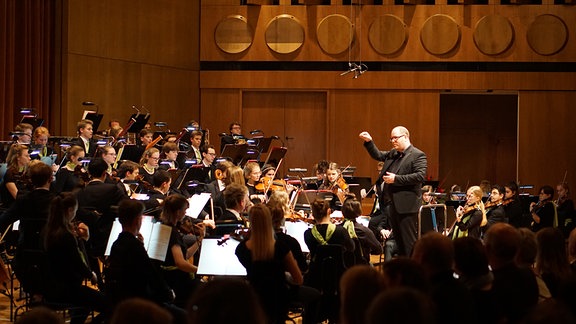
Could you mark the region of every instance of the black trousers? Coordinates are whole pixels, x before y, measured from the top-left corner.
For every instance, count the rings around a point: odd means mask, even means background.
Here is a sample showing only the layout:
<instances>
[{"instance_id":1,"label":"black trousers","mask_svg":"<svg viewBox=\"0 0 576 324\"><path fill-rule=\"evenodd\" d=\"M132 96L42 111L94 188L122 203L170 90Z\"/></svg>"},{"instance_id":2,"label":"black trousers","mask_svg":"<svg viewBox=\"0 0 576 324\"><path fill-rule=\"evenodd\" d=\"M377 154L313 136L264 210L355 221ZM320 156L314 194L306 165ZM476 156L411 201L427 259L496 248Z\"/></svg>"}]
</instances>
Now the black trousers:
<instances>
[{"instance_id":1,"label":"black trousers","mask_svg":"<svg viewBox=\"0 0 576 324\"><path fill-rule=\"evenodd\" d=\"M398 254L402 256L410 256L414 245L417 239L417 213L399 214L393 205L389 207L390 213L390 221L398 249Z\"/></svg>"}]
</instances>

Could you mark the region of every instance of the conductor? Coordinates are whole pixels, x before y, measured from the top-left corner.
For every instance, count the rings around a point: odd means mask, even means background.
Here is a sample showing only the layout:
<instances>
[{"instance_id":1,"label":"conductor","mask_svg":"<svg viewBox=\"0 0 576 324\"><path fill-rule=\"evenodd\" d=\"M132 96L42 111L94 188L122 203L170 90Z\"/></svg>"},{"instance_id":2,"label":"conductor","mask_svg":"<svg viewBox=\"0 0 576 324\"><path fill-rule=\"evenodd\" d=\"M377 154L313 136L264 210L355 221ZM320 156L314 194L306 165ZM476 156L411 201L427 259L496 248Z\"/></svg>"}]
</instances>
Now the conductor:
<instances>
[{"instance_id":1,"label":"conductor","mask_svg":"<svg viewBox=\"0 0 576 324\"><path fill-rule=\"evenodd\" d=\"M380 151L374 143L370 134L364 130L358 135L364 141L364 146L373 159L385 162L376 184L377 192L379 196L380 207L382 211L389 210L390 222L398 247L400 255L409 256L417 237L417 216L421 203L421 189L427 170L427 159L425 153L411 145L409 130L402 126L396 126L391 132L390 140L393 148L389 151Z\"/></svg>"}]
</instances>

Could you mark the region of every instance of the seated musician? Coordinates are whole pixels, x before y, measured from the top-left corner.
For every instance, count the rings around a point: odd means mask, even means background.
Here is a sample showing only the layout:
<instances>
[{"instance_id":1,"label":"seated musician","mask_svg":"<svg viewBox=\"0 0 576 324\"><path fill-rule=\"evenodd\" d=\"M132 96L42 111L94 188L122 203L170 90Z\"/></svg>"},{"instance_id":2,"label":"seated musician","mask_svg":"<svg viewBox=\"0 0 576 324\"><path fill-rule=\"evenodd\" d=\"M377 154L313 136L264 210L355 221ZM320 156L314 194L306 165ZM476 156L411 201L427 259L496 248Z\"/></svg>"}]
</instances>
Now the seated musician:
<instances>
[{"instance_id":1,"label":"seated musician","mask_svg":"<svg viewBox=\"0 0 576 324\"><path fill-rule=\"evenodd\" d=\"M185 307L187 301L196 288L200 284L200 280L193 278L197 271L197 267L185 257L188 255L192 255L195 251L185 248L181 235L178 230L178 223L184 218L189 205L185 197L177 194L172 194L165 199L161 216L161 220L163 224L172 227L172 231L170 236L169 249L165 260L162 266L162 273L167 283L174 291L176 296L174 304L180 307ZM194 244L190 249L197 249L199 244Z\"/></svg>"},{"instance_id":2,"label":"seated musician","mask_svg":"<svg viewBox=\"0 0 576 324\"><path fill-rule=\"evenodd\" d=\"M314 258L318 246L329 244L338 244L343 246L343 252L349 251L353 251L355 247L353 242L348 233L343 227L339 227L332 223L330 218L331 212L328 201L318 199L313 202L311 207L313 216L316 223L313 228L306 230L304 234L304 239L310 251L312 259Z\"/></svg>"},{"instance_id":3,"label":"seated musician","mask_svg":"<svg viewBox=\"0 0 576 324\"><path fill-rule=\"evenodd\" d=\"M164 200L169 194L171 184L172 180L170 175L168 171L164 170L157 170L153 177L152 184L153 188L147 192L149 199L144 202L148 215L152 215L158 217L161 211L160 207Z\"/></svg>"},{"instance_id":4,"label":"seated musician","mask_svg":"<svg viewBox=\"0 0 576 324\"><path fill-rule=\"evenodd\" d=\"M345 196L349 191L348 185L344 179L337 163L331 162L326 170L326 176L323 183L320 185L319 190L328 190L333 192L333 197L330 207L334 210L339 210L343 202Z\"/></svg>"},{"instance_id":5,"label":"seated musician","mask_svg":"<svg viewBox=\"0 0 576 324\"><path fill-rule=\"evenodd\" d=\"M202 162L202 166L209 169L206 180L205 178L202 182L209 183L216 180L215 169L216 171L216 166L214 165L214 161L216 157L215 149L213 145L203 145L201 148Z\"/></svg>"},{"instance_id":6,"label":"seated musician","mask_svg":"<svg viewBox=\"0 0 576 324\"><path fill-rule=\"evenodd\" d=\"M14 131L19 135L16 135L16 143L18 144L27 145L31 144L33 131L33 127L31 124L27 123L20 123L15 127Z\"/></svg>"},{"instance_id":7,"label":"seated musician","mask_svg":"<svg viewBox=\"0 0 576 324\"><path fill-rule=\"evenodd\" d=\"M223 222L232 223L245 224L245 218L243 214L249 204L248 194L248 190L245 186L236 183L232 183L226 187L223 193L226 209L220 217L216 219L217 223Z\"/></svg>"},{"instance_id":8,"label":"seated musician","mask_svg":"<svg viewBox=\"0 0 576 324\"><path fill-rule=\"evenodd\" d=\"M115 150L114 147L110 146L107 145L100 148L99 149L99 156L107 163L108 167L106 171L106 178L105 182L108 183L112 183L116 184L117 182L116 180L112 179L113 175L115 178L116 170L113 169L113 165L115 164L117 155Z\"/></svg>"},{"instance_id":9,"label":"seated musician","mask_svg":"<svg viewBox=\"0 0 576 324\"><path fill-rule=\"evenodd\" d=\"M316 181L312 183L308 183L306 187L306 189L311 190L319 189L321 187L325 180L326 176L326 170L327 170L330 163L326 160L321 160L312 167L313 171L315 178L316 176Z\"/></svg>"},{"instance_id":10,"label":"seated musician","mask_svg":"<svg viewBox=\"0 0 576 324\"><path fill-rule=\"evenodd\" d=\"M139 137L138 144L143 147L145 148L146 147L153 141L153 135L154 133L149 129L143 128L139 133Z\"/></svg>"},{"instance_id":11,"label":"seated musician","mask_svg":"<svg viewBox=\"0 0 576 324\"><path fill-rule=\"evenodd\" d=\"M505 195L505 191L504 187L497 185L493 185L490 192L489 201L485 204L487 223L483 230L484 233L494 224L498 222L503 222L508 223L508 219L505 212L503 204L503 200Z\"/></svg>"},{"instance_id":12,"label":"seated musician","mask_svg":"<svg viewBox=\"0 0 576 324\"><path fill-rule=\"evenodd\" d=\"M486 214L483 201L482 203L483 191L479 186L472 186L467 191L467 200L465 206L459 206L456 212L456 222L451 232L452 239L465 236L481 239L481 228L487 224Z\"/></svg>"},{"instance_id":13,"label":"seated musician","mask_svg":"<svg viewBox=\"0 0 576 324\"><path fill-rule=\"evenodd\" d=\"M123 162L118 169L117 174L120 179L120 183L119 184L121 187L126 192L127 196L131 197L135 193L139 193L138 187L139 171L139 165L132 161L127 160Z\"/></svg>"},{"instance_id":14,"label":"seated musician","mask_svg":"<svg viewBox=\"0 0 576 324\"><path fill-rule=\"evenodd\" d=\"M532 218L532 222L531 227L534 232L538 232L541 229L547 227L558 227L558 219L557 215L556 208L553 202L554 190L551 186L545 185L540 188L539 193L539 200L537 203L533 202L530 205L530 213Z\"/></svg>"},{"instance_id":15,"label":"seated musician","mask_svg":"<svg viewBox=\"0 0 576 324\"><path fill-rule=\"evenodd\" d=\"M78 137L72 143L72 145L77 145L85 149L86 156L90 157L94 157L98 147L96 142L93 138L93 121L86 119L77 122L77 129Z\"/></svg>"},{"instance_id":16,"label":"seated musician","mask_svg":"<svg viewBox=\"0 0 576 324\"><path fill-rule=\"evenodd\" d=\"M249 196L250 200L254 202L256 201L260 203L266 201L266 197L263 191L270 188L266 188L266 184L260 182L262 172L261 172L259 164L255 162L248 162L244 167L243 171L244 177L246 181L246 185L248 188ZM256 186L264 188L263 190L258 190ZM274 180L271 178L266 178L270 181ZM268 183L271 184L271 182Z\"/></svg>"},{"instance_id":17,"label":"seated musician","mask_svg":"<svg viewBox=\"0 0 576 324\"><path fill-rule=\"evenodd\" d=\"M165 158L159 163L158 169L165 170L174 170L179 169L178 163L176 160L178 156L178 145L173 142L165 142L162 147L162 154Z\"/></svg>"},{"instance_id":18,"label":"seated musician","mask_svg":"<svg viewBox=\"0 0 576 324\"><path fill-rule=\"evenodd\" d=\"M142 243L142 237L140 233L140 229L144 207L141 202L133 200L125 200L119 206L119 221L122 225L122 231L112 246L106 271L106 284L110 297L115 305L124 300L136 297L152 301L173 311L175 306L170 304L175 298L174 292L165 281L157 266L152 263Z\"/></svg>"},{"instance_id":19,"label":"seated musician","mask_svg":"<svg viewBox=\"0 0 576 324\"><path fill-rule=\"evenodd\" d=\"M69 192L84 185L83 180L81 184L81 173L87 172L82 167L82 160L85 156L85 150L80 146L70 146L66 152L66 157L67 163L57 171L54 181L51 188L56 193Z\"/></svg>"},{"instance_id":20,"label":"seated musician","mask_svg":"<svg viewBox=\"0 0 576 324\"><path fill-rule=\"evenodd\" d=\"M232 145L236 144L240 142L245 138L242 134L241 125L239 122L232 122L229 126L229 128L230 134L227 134L221 137L221 153L226 145Z\"/></svg>"},{"instance_id":21,"label":"seated musician","mask_svg":"<svg viewBox=\"0 0 576 324\"><path fill-rule=\"evenodd\" d=\"M153 182L153 177L155 172L159 165L160 153L158 149L153 147L145 151L140 161L141 166L139 172L145 182L152 184Z\"/></svg>"},{"instance_id":22,"label":"seated musician","mask_svg":"<svg viewBox=\"0 0 576 324\"><path fill-rule=\"evenodd\" d=\"M190 142L191 146L190 149L187 154L188 158L195 159L198 165L202 160L202 155L201 151L202 137L203 136L202 132L198 130L195 130L191 132L190 137Z\"/></svg>"},{"instance_id":23,"label":"seated musician","mask_svg":"<svg viewBox=\"0 0 576 324\"><path fill-rule=\"evenodd\" d=\"M576 219L573 219L576 215L574 207L574 203L570 196L570 190L568 185L565 181L556 185L556 190L558 197L555 202L557 206L558 221L558 225L561 230L566 238L570 237L570 233L574 228Z\"/></svg>"},{"instance_id":24,"label":"seated musician","mask_svg":"<svg viewBox=\"0 0 576 324\"><path fill-rule=\"evenodd\" d=\"M38 158L49 157L54 153L54 149L47 146L50 135L49 131L46 127L40 126L35 129L33 135L33 140L32 149L38 152Z\"/></svg>"},{"instance_id":25,"label":"seated musician","mask_svg":"<svg viewBox=\"0 0 576 324\"><path fill-rule=\"evenodd\" d=\"M356 221L357 217L362 215L361 205L360 201L357 200L353 194L348 194L345 199L342 208L342 213L344 217L344 221L341 226L346 229L350 237L354 240L355 244L354 255L355 259L353 264L370 264L370 254L377 255L382 254L382 246L373 233L369 228L361 224Z\"/></svg>"},{"instance_id":26,"label":"seated musician","mask_svg":"<svg viewBox=\"0 0 576 324\"><path fill-rule=\"evenodd\" d=\"M26 145L18 144L11 144L7 157L7 170L0 185L0 195L2 202L2 207L7 208L11 206L16 199L18 194L26 193L29 189L26 171L29 163L30 163L29 149Z\"/></svg>"}]
</instances>

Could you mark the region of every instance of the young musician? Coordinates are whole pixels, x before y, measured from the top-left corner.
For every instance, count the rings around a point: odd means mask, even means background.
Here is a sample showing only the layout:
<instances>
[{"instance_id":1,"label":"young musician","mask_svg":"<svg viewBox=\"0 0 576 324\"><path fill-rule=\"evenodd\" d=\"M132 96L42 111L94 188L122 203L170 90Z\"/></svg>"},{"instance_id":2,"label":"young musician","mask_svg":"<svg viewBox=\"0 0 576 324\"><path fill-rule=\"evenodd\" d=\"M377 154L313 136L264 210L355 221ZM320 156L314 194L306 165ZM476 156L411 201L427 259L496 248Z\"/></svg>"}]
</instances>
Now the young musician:
<instances>
[{"instance_id":1,"label":"young musician","mask_svg":"<svg viewBox=\"0 0 576 324\"><path fill-rule=\"evenodd\" d=\"M85 150L86 156L90 157L94 157L97 149L98 148L96 143L93 139L93 121L85 119L78 122L77 125L78 138L73 141L73 145L81 146Z\"/></svg>"},{"instance_id":2,"label":"young musician","mask_svg":"<svg viewBox=\"0 0 576 324\"><path fill-rule=\"evenodd\" d=\"M112 178L113 175L115 177L116 170L114 170L113 165L115 164L117 155L115 150L114 147L110 146L104 146L100 148L99 147L100 153L100 157L107 163L108 167L106 171L106 178L105 182L110 183L117 183L117 181L113 179Z\"/></svg>"},{"instance_id":3,"label":"young musician","mask_svg":"<svg viewBox=\"0 0 576 324\"><path fill-rule=\"evenodd\" d=\"M187 156L190 158L195 159L198 164L202 161L202 155L201 151L202 137L203 135L201 131L197 130L191 132L190 138L190 142L191 146Z\"/></svg>"},{"instance_id":4,"label":"young musician","mask_svg":"<svg viewBox=\"0 0 576 324\"><path fill-rule=\"evenodd\" d=\"M493 185L490 192L490 196L489 200L485 206L486 210L487 223L483 231L487 231L492 225L498 222L503 222L508 223L508 218L507 218L503 204L502 205L505 195L505 191L504 187L497 185Z\"/></svg>"},{"instance_id":5,"label":"young musician","mask_svg":"<svg viewBox=\"0 0 576 324\"><path fill-rule=\"evenodd\" d=\"M145 181L150 184L153 183L153 176L157 169L159 165L160 153L158 149L153 147L145 151L140 161L140 165L141 165L139 173L143 177L143 181Z\"/></svg>"},{"instance_id":6,"label":"young musician","mask_svg":"<svg viewBox=\"0 0 576 324\"><path fill-rule=\"evenodd\" d=\"M28 192L26 171L30 160L29 150L27 146L20 144L12 144L7 156L7 170L0 185L0 196L2 200L2 206L6 208L10 207L19 193L23 193Z\"/></svg>"},{"instance_id":7,"label":"young musician","mask_svg":"<svg viewBox=\"0 0 576 324\"><path fill-rule=\"evenodd\" d=\"M15 132L18 133L16 143L18 144L27 145L31 144L32 137L33 131L33 127L31 124L25 123L19 123L15 128Z\"/></svg>"},{"instance_id":8,"label":"young musician","mask_svg":"<svg viewBox=\"0 0 576 324\"><path fill-rule=\"evenodd\" d=\"M232 122L229 127L230 134L227 134L222 137L221 138L221 153L226 145L231 145L236 144L244 139L244 137L242 134L241 124L238 122Z\"/></svg>"},{"instance_id":9,"label":"young musician","mask_svg":"<svg viewBox=\"0 0 576 324\"><path fill-rule=\"evenodd\" d=\"M563 182L556 186L556 190L558 197L556 201L559 225L565 237L569 237L570 232L576 225L574 220L575 212L573 200L569 196L570 192L569 187L567 183Z\"/></svg>"},{"instance_id":10,"label":"young musician","mask_svg":"<svg viewBox=\"0 0 576 324\"><path fill-rule=\"evenodd\" d=\"M481 235L481 227L485 226L487 222L485 209L482 201L483 191L479 186L471 186L467 192L467 200L465 206L459 206L456 213L456 222L452 231L452 239L457 239L455 238L466 236L480 239Z\"/></svg>"},{"instance_id":11,"label":"young musician","mask_svg":"<svg viewBox=\"0 0 576 324\"><path fill-rule=\"evenodd\" d=\"M232 183L226 187L223 193L225 202L226 208L223 213L220 217L216 219L217 223L222 222L244 224L245 220L243 214L249 204L248 189L243 185L235 183Z\"/></svg>"},{"instance_id":12,"label":"young musician","mask_svg":"<svg viewBox=\"0 0 576 324\"><path fill-rule=\"evenodd\" d=\"M348 234L355 242L354 254L355 258L354 264L370 264L370 254L379 255L382 253L382 246L373 233L369 228L361 224L356 221L357 217L362 215L361 205L360 201L357 200L353 194L349 194L344 201L342 208L342 213L344 217L344 222L342 223L342 227L347 230Z\"/></svg>"},{"instance_id":13,"label":"young musician","mask_svg":"<svg viewBox=\"0 0 576 324\"><path fill-rule=\"evenodd\" d=\"M215 149L213 145L205 145L201 147L202 161L202 166L208 169L207 178L202 182L209 183L216 180L215 172L216 168L214 161L216 157Z\"/></svg>"},{"instance_id":14,"label":"young musician","mask_svg":"<svg viewBox=\"0 0 576 324\"><path fill-rule=\"evenodd\" d=\"M117 174L120 179L121 188L125 191L128 197L132 197L133 193L137 193L139 176L139 165L132 161L125 161L119 166Z\"/></svg>"},{"instance_id":15,"label":"young musician","mask_svg":"<svg viewBox=\"0 0 576 324\"><path fill-rule=\"evenodd\" d=\"M33 141L32 148L38 151L38 158L48 157L54 153L54 149L47 146L48 140L50 136L49 130L45 127L41 126L35 129L33 133Z\"/></svg>"},{"instance_id":16,"label":"young musician","mask_svg":"<svg viewBox=\"0 0 576 324\"><path fill-rule=\"evenodd\" d=\"M79 146L70 146L66 152L66 157L67 163L57 171L55 179L52 185L52 190L56 193L69 192L79 187L81 180L81 173L87 172L82 167L82 160L85 156L85 152L83 148Z\"/></svg>"},{"instance_id":17,"label":"young musician","mask_svg":"<svg viewBox=\"0 0 576 324\"><path fill-rule=\"evenodd\" d=\"M162 154L166 157L159 163L158 169L167 170L175 170L179 168L178 162L176 160L178 156L178 145L173 142L166 142L162 147Z\"/></svg>"},{"instance_id":18,"label":"young musician","mask_svg":"<svg viewBox=\"0 0 576 324\"><path fill-rule=\"evenodd\" d=\"M532 218L532 222L531 227L534 232L538 232L541 229L547 227L558 227L558 217L556 211L556 207L553 202L554 190L551 186L545 185L540 188L539 193L539 199L538 203L532 202L530 205L530 213Z\"/></svg>"},{"instance_id":19,"label":"young musician","mask_svg":"<svg viewBox=\"0 0 576 324\"><path fill-rule=\"evenodd\" d=\"M246 181L246 185L248 188L249 193L249 197L251 201L257 200L260 202L265 202L266 198L263 191L256 188L257 185L260 184L260 180L262 172L261 172L259 164L255 162L248 162L244 167L243 171L244 177ZM271 177L269 180L272 181ZM266 190L266 188L263 189Z\"/></svg>"}]
</instances>

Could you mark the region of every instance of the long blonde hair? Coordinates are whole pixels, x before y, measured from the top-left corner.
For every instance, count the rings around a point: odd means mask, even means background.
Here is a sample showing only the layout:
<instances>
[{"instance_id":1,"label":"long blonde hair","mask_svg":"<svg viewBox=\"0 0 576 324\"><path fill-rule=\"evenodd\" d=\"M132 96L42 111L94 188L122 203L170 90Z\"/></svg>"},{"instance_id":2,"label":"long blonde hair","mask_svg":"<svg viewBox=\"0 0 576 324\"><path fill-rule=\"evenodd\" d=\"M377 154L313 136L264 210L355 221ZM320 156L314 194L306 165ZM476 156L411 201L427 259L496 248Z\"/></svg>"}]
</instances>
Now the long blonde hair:
<instances>
[{"instance_id":1,"label":"long blonde hair","mask_svg":"<svg viewBox=\"0 0 576 324\"><path fill-rule=\"evenodd\" d=\"M264 204L259 204L250 208L249 215L251 221L250 230L251 252L253 261L264 261L273 259L274 255L274 246L275 242L272 223L272 218L270 210Z\"/></svg>"},{"instance_id":2,"label":"long blonde hair","mask_svg":"<svg viewBox=\"0 0 576 324\"><path fill-rule=\"evenodd\" d=\"M475 207L476 207L481 210L482 214L482 221L480 225L482 227L486 225L487 224L487 220L485 208L483 201L482 203L482 198L484 193L480 186L473 186L468 189L468 192L471 192L474 196L478 198L478 202L477 202Z\"/></svg>"}]
</instances>

